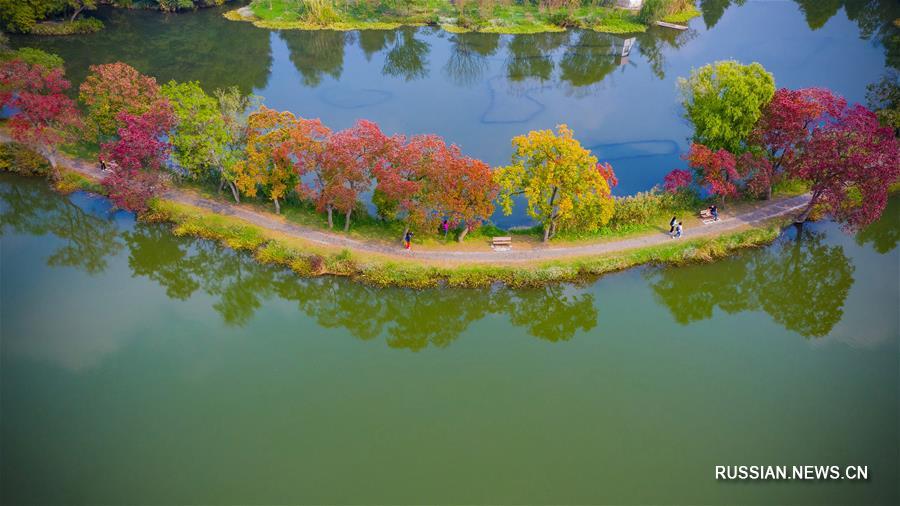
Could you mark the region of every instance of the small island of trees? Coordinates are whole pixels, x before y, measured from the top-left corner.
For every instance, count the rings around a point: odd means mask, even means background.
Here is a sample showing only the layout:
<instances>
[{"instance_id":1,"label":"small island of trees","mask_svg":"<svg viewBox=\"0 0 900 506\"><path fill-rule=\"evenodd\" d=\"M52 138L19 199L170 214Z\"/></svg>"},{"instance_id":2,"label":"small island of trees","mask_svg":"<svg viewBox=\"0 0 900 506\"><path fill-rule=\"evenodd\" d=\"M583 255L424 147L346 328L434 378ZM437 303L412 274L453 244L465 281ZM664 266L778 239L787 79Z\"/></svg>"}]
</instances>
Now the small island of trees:
<instances>
[{"instance_id":1,"label":"small island of trees","mask_svg":"<svg viewBox=\"0 0 900 506\"><path fill-rule=\"evenodd\" d=\"M493 169L435 135L387 135L372 121L360 120L350 128L334 132L320 121L262 106L260 99L233 88L208 93L196 82L158 84L156 80L121 62L92 66L77 95L82 107L66 92L69 87L60 58L33 50L8 51L0 65L0 105L13 112L7 122L12 139L47 157L51 177L60 179L59 152L79 145L109 169L101 185L118 207L142 213L171 185L186 185L211 193L227 191L235 202L269 202L273 211L298 216L323 216L329 229L338 224L347 232L356 220L388 235L414 230L418 237L440 236L439 224L448 223L459 241L487 224L487 236L505 233L488 222L498 204L507 215L521 198L536 225L531 232L548 241L562 233L582 238L647 230L671 213L695 212L703 201L771 199L776 187L790 186L812 197L797 220L804 221L814 212L828 215L853 230L874 222L884 210L890 187L900 179L900 153L894 127L865 107L820 88L776 89L774 78L761 65L724 61L701 67L680 82L687 119L695 126L692 144L685 158L687 167L670 171L658 189L628 197L611 196L617 181L613 168L582 147L566 124L514 137L510 165ZM364 201L369 197L377 212L371 217Z\"/></svg>"}]
</instances>

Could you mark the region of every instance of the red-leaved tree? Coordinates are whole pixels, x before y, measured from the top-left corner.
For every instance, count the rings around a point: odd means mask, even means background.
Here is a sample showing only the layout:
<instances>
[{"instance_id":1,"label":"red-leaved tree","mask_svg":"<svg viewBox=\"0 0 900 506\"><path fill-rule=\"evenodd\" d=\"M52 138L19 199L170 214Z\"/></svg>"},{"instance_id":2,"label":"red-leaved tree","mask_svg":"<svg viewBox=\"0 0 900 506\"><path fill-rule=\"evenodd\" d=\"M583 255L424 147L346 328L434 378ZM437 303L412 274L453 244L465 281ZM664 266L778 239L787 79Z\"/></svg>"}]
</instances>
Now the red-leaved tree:
<instances>
[{"instance_id":1,"label":"red-leaved tree","mask_svg":"<svg viewBox=\"0 0 900 506\"><path fill-rule=\"evenodd\" d=\"M160 194L164 187L164 179L159 171L147 171L136 169L117 168L103 179L102 183L106 189L108 197L117 207L139 213L147 210L150 199Z\"/></svg>"},{"instance_id":2,"label":"red-leaved tree","mask_svg":"<svg viewBox=\"0 0 900 506\"><path fill-rule=\"evenodd\" d=\"M438 148L435 154L435 163L428 168L427 175L433 194L434 216L447 218L455 226L463 226L458 239L461 243L469 231L479 227L494 211L493 201L497 196L499 189L493 179L490 167L480 160L464 156L456 145L443 145Z\"/></svg>"},{"instance_id":3,"label":"red-leaved tree","mask_svg":"<svg viewBox=\"0 0 900 506\"><path fill-rule=\"evenodd\" d=\"M63 93L70 87L69 81L65 79L63 69L49 69L37 64L32 65L19 60L6 61L0 65L0 107L8 107L13 111L9 121L9 125L13 139L28 146L47 157L54 172L54 177L58 177L57 159L59 146L77 139L77 130L81 125L80 115L75 102Z\"/></svg>"},{"instance_id":4,"label":"red-leaved tree","mask_svg":"<svg viewBox=\"0 0 900 506\"><path fill-rule=\"evenodd\" d=\"M87 106L89 123L95 136L107 137L115 135L120 128L125 126L120 113L124 112L133 115L141 115L157 107L158 103L165 100L155 79L142 74L129 65L121 62L109 63L111 64L92 65L88 76L79 88L79 98Z\"/></svg>"},{"instance_id":5,"label":"red-leaved tree","mask_svg":"<svg viewBox=\"0 0 900 506\"><path fill-rule=\"evenodd\" d=\"M333 227L333 210L344 213L345 219L344 231L349 230L351 215L358 202L360 194L370 189L374 170L388 163L387 156L390 150L389 139L384 135L376 124L370 121L360 120L351 128L334 133L328 137L320 165L315 172L314 183L308 190L318 210L327 212L329 228Z\"/></svg>"},{"instance_id":6,"label":"red-leaved tree","mask_svg":"<svg viewBox=\"0 0 900 506\"><path fill-rule=\"evenodd\" d=\"M762 194L771 199L771 189L776 177L784 170L788 169L795 163L810 135L812 128L829 118L837 117L846 107L846 101L829 90L821 88L805 88L796 90L784 89L777 90L771 101L764 110L751 136L751 143L761 146L765 150L769 160L769 167L756 163L758 168L769 169L769 173L758 177L748 174L752 179L756 179L754 186L755 190L764 189Z\"/></svg>"},{"instance_id":7,"label":"red-leaved tree","mask_svg":"<svg viewBox=\"0 0 900 506\"><path fill-rule=\"evenodd\" d=\"M437 218L429 212L434 208L435 198L435 186L430 183L429 174L436 161L438 152L445 146L442 139L435 135L418 135L407 139L402 136L394 136L390 138L386 163L376 167L374 173L376 180L375 201L379 208L379 212L383 217L402 220L405 224L404 235L412 227L424 227L431 221Z\"/></svg>"},{"instance_id":8,"label":"red-leaved tree","mask_svg":"<svg viewBox=\"0 0 900 506\"><path fill-rule=\"evenodd\" d=\"M819 205L846 228L852 230L866 226L879 218L886 207L889 186L900 178L900 149L892 128L881 126L876 115L861 105L855 105L845 109L812 130L809 140L805 142L790 171L791 176L811 182L811 199L798 221L805 221L814 207Z\"/></svg>"},{"instance_id":9,"label":"red-leaved tree","mask_svg":"<svg viewBox=\"0 0 900 506\"><path fill-rule=\"evenodd\" d=\"M618 180L613 168L608 162L598 162L596 166L597 169L606 181L610 189L615 188L618 184Z\"/></svg>"},{"instance_id":10,"label":"red-leaved tree","mask_svg":"<svg viewBox=\"0 0 900 506\"><path fill-rule=\"evenodd\" d=\"M737 183L740 177L737 171L736 161L734 155L723 149L714 151L701 144L692 144L687 158L691 167L698 172L701 185L708 188L710 194L717 196L724 202L726 197L736 197L738 193Z\"/></svg>"},{"instance_id":11,"label":"red-leaved tree","mask_svg":"<svg viewBox=\"0 0 900 506\"><path fill-rule=\"evenodd\" d=\"M664 176L664 190L670 193L676 193L685 188L689 187L693 179L693 175L691 171L683 169L674 169Z\"/></svg>"},{"instance_id":12,"label":"red-leaved tree","mask_svg":"<svg viewBox=\"0 0 900 506\"><path fill-rule=\"evenodd\" d=\"M737 169L738 173L743 174L746 182L746 193L757 198L761 197L770 198L771 194L772 186L775 180L776 174L774 167L767 156L752 152L745 152L737 158Z\"/></svg>"},{"instance_id":13,"label":"red-leaved tree","mask_svg":"<svg viewBox=\"0 0 900 506\"><path fill-rule=\"evenodd\" d=\"M174 124L174 115L167 101L159 101L149 110L137 116L122 110L116 119L124 125L118 129L118 139L101 145L101 157L111 162L112 171L103 181L111 199L119 207L137 212L146 210L148 200L162 191L164 187L164 178L162 174L170 149L169 143L162 138Z\"/></svg>"}]
</instances>

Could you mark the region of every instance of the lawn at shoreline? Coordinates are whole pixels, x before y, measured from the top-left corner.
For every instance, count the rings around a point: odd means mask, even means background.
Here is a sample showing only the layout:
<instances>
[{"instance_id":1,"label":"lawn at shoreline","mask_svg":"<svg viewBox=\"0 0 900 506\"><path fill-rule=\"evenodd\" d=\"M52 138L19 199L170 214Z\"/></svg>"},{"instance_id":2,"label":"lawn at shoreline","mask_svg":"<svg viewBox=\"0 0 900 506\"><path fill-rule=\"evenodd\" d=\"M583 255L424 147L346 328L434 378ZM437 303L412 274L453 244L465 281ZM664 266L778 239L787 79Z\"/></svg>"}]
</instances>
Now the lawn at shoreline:
<instances>
[{"instance_id":1,"label":"lawn at shoreline","mask_svg":"<svg viewBox=\"0 0 900 506\"><path fill-rule=\"evenodd\" d=\"M395 29L401 26L438 26L451 33L469 32L519 34L563 31L569 28L581 28L607 33L623 34L645 32L649 26L639 20L637 12L616 7L584 6L573 8L543 9L531 4L503 4L491 2L452 3L448 0L411 0L404 3L389 1L346 3L339 0L257 0L247 6L224 13L226 18L235 21L248 21L261 28L312 30L376 30ZM700 14L692 4L688 9L664 18L667 22L684 23Z\"/></svg>"}]
</instances>

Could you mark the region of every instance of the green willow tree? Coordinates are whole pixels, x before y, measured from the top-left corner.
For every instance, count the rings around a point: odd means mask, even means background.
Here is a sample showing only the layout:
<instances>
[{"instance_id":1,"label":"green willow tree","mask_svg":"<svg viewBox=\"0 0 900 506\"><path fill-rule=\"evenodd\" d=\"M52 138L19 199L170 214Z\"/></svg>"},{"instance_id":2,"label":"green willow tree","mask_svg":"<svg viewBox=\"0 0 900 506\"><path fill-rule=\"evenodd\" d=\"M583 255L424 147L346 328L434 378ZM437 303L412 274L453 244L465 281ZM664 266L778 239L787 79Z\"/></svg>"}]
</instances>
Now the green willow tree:
<instances>
[{"instance_id":1,"label":"green willow tree","mask_svg":"<svg viewBox=\"0 0 900 506\"><path fill-rule=\"evenodd\" d=\"M773 76L758 63L745 65L733 60L715 62L694 70L689 78L679 78L679 84L687 117L694 126L693 142L704 145L713 150L725 149L733 153L741 153L744 149L744 144L760 117L763 109L775 94L775 84Z\"/></svg>"}]
</instances>

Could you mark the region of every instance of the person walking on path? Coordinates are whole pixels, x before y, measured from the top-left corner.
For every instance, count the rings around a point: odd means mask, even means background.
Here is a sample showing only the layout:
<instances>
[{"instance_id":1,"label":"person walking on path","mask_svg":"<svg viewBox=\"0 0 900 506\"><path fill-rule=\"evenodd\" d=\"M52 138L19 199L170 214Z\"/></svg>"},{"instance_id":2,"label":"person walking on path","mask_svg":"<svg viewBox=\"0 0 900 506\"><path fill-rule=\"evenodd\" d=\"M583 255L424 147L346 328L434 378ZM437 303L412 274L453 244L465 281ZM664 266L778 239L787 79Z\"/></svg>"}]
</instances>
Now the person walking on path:
<instances>
[{"instance_id":1,"label":"person walking on path","mask_svg":"<svg viewBox=\"0 0 900 506\"><path fill-rule=\"evenodd\" d=\"M714 220L714 221L718 221L718 211L717 207L714 203L710 208L710 212Z\"/></svg>"},{"instance_id":2,"label":"person walking on path","mask_svg":"<svg viewBox=\"0 0 900 506\"><path fill-rule=\"evenodd\" d=\"M449 229L449 222L445 217L442 223L442 229L445 237L447 237Z\"/></svg>"},{"instance_id":3,"label":"person walking on path","mask_svg":"<svg viewBox=\"0 0 900 506\"><path fill-rule=\"evenodd\" d=\"M683 231L683 227L682 222L678 222L675 231L673 238L680 238L682 235Z\"/></svg>"},{"instance_id":4,"label":"person walking on path","mask_svg":"<svg viewBox=\"0 0 900 506\"><path fill-rule=\"evenodd\" d=\"M670 229L669 234L671 235L674 233L677 222L677 218L673 214L673 216L670 222Z\"/></svg>"},{"instance_id":5,"label":"person walking on path","mask_svg":"<svg viewBox=\"0 0 900 506\"><path fill-rule=\"evenodd\" d=\"M411 231L407 231L407 232L404 237L405 247L406 251L411 249L411 239L413 234Z\"/></svg>"}]
</instances>

